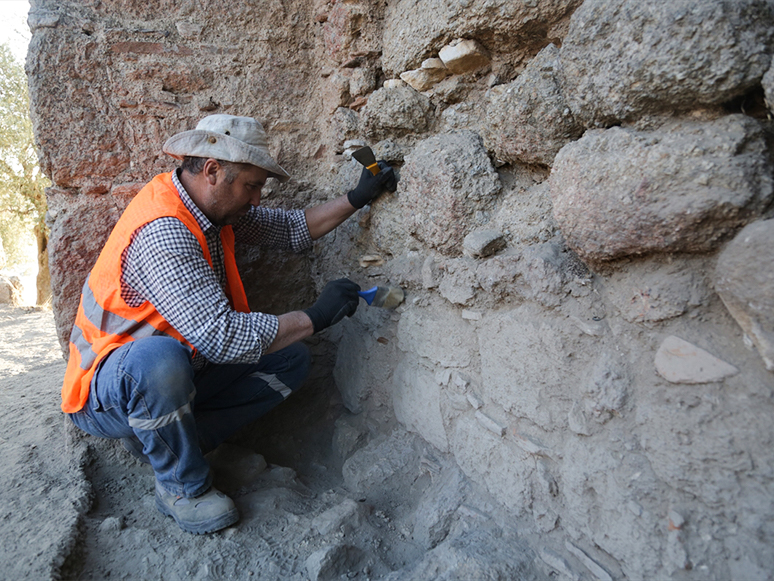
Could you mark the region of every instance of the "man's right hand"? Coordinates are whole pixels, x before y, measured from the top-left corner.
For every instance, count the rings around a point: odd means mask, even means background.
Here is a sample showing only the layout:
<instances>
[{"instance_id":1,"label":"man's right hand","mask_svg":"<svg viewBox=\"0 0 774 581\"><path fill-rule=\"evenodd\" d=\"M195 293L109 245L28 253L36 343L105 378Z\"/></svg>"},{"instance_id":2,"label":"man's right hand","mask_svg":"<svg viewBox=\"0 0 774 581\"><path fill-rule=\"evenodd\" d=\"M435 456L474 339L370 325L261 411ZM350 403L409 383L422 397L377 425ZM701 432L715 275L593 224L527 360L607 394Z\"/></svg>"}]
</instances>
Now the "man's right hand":
<instances>
[{"instance_id":1,"label":"man's right hand","mask_svg":"<svg viewBox=\"0 0 774 581\"><path fill-rule=\"evenodd\" d=\"M316 333L338 322L345 316L352 316L358 307L360 286L349 279L342 278L328 283L313 306L303 311L311 320Z\"/></svg>"}]
</instances>

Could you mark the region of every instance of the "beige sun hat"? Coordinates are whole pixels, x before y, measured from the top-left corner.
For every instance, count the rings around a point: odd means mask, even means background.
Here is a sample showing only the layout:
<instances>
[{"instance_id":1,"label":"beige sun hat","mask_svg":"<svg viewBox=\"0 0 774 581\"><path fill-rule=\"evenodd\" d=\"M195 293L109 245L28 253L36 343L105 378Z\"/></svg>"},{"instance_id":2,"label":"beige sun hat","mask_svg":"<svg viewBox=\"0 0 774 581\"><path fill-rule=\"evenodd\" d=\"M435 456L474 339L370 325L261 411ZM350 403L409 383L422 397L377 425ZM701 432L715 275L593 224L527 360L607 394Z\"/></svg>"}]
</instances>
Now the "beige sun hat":
<instances>
[{"instance_id":1,"label":"beige sun hat","mask_svg":"<svg viewBox=\"0 0 774 581\"><path fill-rule=\"evenodd\" d=\"M163 146L163 151L177 159L187 156L210 158L237 163L247 163L264 169L281 182L286 182L291 176L270 156L266 134L261 124L256 119L223 114L214 114L201 119L194 130L182 132L169 138Z\"/></svg>"}]
</instances>

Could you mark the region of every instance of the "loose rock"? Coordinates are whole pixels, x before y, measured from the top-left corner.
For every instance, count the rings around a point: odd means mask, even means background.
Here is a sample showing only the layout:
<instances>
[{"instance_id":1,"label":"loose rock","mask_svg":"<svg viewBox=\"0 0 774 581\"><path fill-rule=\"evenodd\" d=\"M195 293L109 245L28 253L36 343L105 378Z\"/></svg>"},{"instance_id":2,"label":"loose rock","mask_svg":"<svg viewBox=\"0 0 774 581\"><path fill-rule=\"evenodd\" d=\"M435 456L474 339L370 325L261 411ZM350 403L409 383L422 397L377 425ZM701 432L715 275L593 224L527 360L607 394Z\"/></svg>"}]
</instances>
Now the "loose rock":
<instances>
[{"instance_id":1,"label":"loose rock","mask_svg":"<svg viewBox=\"0 0 774 581\"><path fill-rule=\"evenodd\" d=\"M484 134L486 146L493 150L496 156L506 162L536 163L550 166L559 150L567 143L579 137L584 129L575 119L567 105L558 86L555 75L559 50L552 44L541 50L514 82L495 87L490 93L486 108L488 126Z\"/></svg>"},{"instance_id":2,"label":"loose rock","mask_svg":"<svg viewBox=\"0 0 774 581\"><path fill-rule=\"evenodd\" d=\"M669 109L689 109L697 106L724 103L754 87L770 66L774 26L774 8L770 3L750 0L729 3L715 0L698 3L685 0L663 2L653 5L635 0L587 0L572 16L569 32L560 51L560 86L574 115L588 126L606 125Z\"/></svg>"},{"instance_id":3,"label":"loose rock","mask_svg":"<svg viewBox=\"0 0 774 581\"><path fill-rule=\"evenodd\" d=\"M774 267L774 220L764 220L745 226L719 256L715 274L715 288L729 311L756 347L769 371L774 371Z\"/></svg>"},{"instance_id":4,"label":"loose rock","mask_svg":"<svg viewBox=\"0 0 774 581\"><path fill-rule=\"evenodd\" d=\"M483 229L472 232L465 237L463 241L463 252L468 256L475 258L483 258L493 254L505 247L506 243L502 233L498 231L489 229Z\"/></svg>"},{"instance_id":5,"label":"loose rock","mask_svg":"<svg viewBox=\"0 0 774 581\"><path fill-rule=\"evenodd\" d=\"M427 127L430 104L429 99L408 85L394 88L383 88L372 93L363 112L365 130L368 135L375 138L381 138L389 135L398 136L408 133L423 133Z\"/></svg>"},{"instance_id":6,"label":"loose rock","mask_svg":"<svg viewBox=\"0 0 774 581\"><path fill-rule=\"evenodd\" d=\"M439 50L439 55L440 59L443 63L452 73L461 74L474 71L488 64L489 60L485 50L479 43L474 40L459 40Z\"/></svg>"},{"instance_id":7,"label":"loose rock","mask_svg":"<svg viewBox=\"0 0 774 581\"><path fill-rule=\"evenodd\" d=\"M444 64L441 59L434 58L423 61L422 65L419 69L403 72L400 76L402 80L418 91L426 91L448 76L451 72Z\"/></svg>"},{"instance_id":8,"label":"loose rock","mask_svg":"<svg viewBox=\"0 0 774 581\"><path fill-rule=\"evenodd\" d=\"M589 131L579 140L564 147L556 157L550 178L554 215L569 245L585 261L598 262L635 254L659 252L706 252L717 247L723 239L761 214L772 198L772 185L763 135L757 122L742 115L730 115L712 122L680 122L657 131L645 132L621 128Z\"/></svg>"},{"instance_id":9,"label":"loose rock","mask_svg":"<svg viewBox=\"0 0 774 581\"><path fill-rule=\"evenodd\" d=\"M410 233L430 247L449 255L460 255L464 236L475 227L474 216L476 212L490 207L501 188L500 180L489 159L478 134L467 131L431 137L419 143L412 153L407 156L401 174L401 185L399 192L405 223Z\"/></svg>"},{"instance_id":10,"label":"loose rock","mask_svg":"<svg viewBox=\"0 0 774 581\"><path fill-rule=\"evenodd\" d=\"M735 367L715 357L706 351L684 340L674 336L669 336L663 341L656 355L655 362L656 369L661 376L673 383L694 384L716 382L736 374L739 370Z\"/></svg>"}]
</instances>

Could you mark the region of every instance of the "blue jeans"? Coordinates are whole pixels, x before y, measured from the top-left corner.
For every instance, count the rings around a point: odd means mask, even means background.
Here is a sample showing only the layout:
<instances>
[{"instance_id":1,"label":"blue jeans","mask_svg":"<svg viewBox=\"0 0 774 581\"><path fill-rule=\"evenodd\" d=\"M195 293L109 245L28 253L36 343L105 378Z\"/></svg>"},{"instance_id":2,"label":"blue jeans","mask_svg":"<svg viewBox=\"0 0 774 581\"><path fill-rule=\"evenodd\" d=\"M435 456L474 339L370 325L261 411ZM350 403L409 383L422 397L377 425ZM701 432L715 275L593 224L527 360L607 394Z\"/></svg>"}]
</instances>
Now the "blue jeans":
<instances>
[{"instance_id":1,"label":"blue jeans","mask_svg":"<svg viewBox=\"0 0 774 581\"><path fill-rule=\"evenodd\" d=\"M171 337L153 336L130 342L112 352L100 365L92 381L89 398L83 409L70 415L74 423L89 434L110 438L138 437L160 484L169 492L178 496L193 497L205 492L212 484L212 476L204 454L212 450L243 426L268 412L300 387L310 368L310 353L304 345L297 343L261 358L259 362L251 364L210 365L195 373L191 364L191 349Z\"/></svg>"}]
</instances>

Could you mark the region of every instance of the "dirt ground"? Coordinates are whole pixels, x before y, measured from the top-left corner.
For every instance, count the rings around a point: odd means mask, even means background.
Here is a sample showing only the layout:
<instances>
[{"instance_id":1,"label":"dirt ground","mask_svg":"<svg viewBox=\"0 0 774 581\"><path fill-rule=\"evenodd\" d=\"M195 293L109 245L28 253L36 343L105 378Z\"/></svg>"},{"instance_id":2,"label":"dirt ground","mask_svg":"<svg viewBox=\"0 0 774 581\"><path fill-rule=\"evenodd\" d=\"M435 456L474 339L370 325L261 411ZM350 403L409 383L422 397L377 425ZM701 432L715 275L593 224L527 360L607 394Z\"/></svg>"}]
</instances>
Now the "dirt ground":
<instances>
[{"instance_id":1,"label":"dirt ground","mask_svg":"<svg viewBox=\"0 0 774 581\"><path fill-rule=\"evenodd\" d=\"M456 503L445 511L430 492L451 481L442 462L435 461L422 443L396 428L394 439L378 445L407 464L399 474L369 464L367 455L345 485L341 458L331 440L348 449L364 434L355 434L345 446L341 407L328 390L300 402L291 414L304 419L289 431L275 430L288 416L267 419L269 429L242 436L238 444L226 443L210 456L218 486L233 497L242 517L236 525L213 535L195 536L181 531L171 518L161 515L154 506L152 470L131 457L117 442L84 436L59 411L59 390L64 367L50 311L2 306L0 310L0 420L4 467L0 474L0 579L284 579L421 579L432 569L431 578L440 578L450 562L468 562L471 555L438 554L443 564L428 561L427 545L414 536L461 539L474 529L477 536L488 527L482 508L460 505L464 499L456 490ZM323 400L329 403L313 422L303 409L319 408ZM272 451L264 457L253 450L256 446ZM425 525L418 524L417 511L425 515Z\"/></svg>"}]
</instances>

